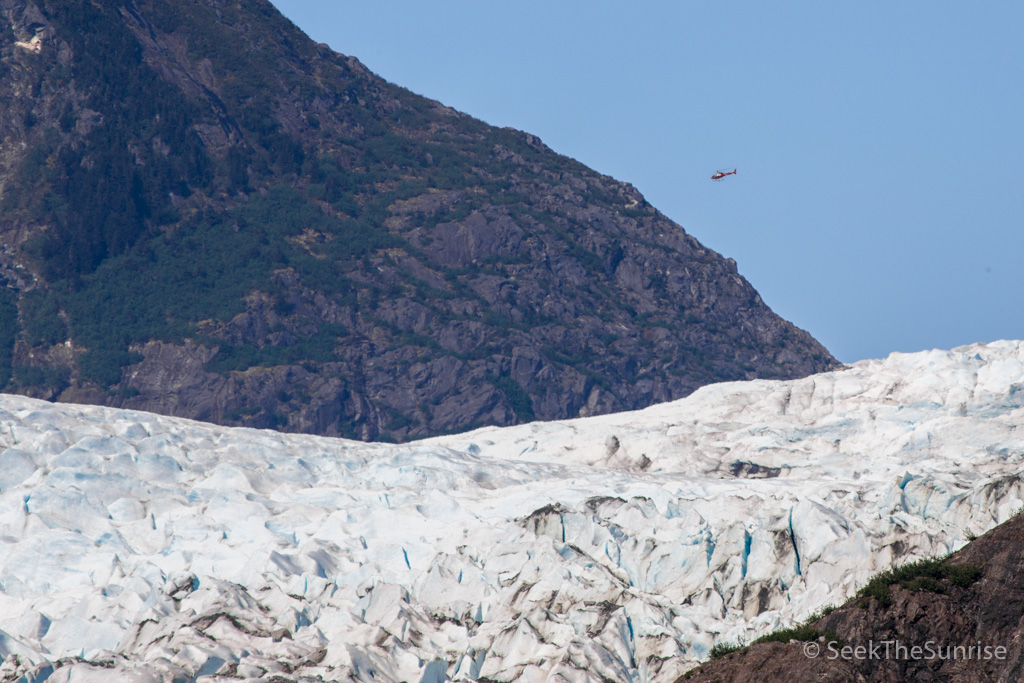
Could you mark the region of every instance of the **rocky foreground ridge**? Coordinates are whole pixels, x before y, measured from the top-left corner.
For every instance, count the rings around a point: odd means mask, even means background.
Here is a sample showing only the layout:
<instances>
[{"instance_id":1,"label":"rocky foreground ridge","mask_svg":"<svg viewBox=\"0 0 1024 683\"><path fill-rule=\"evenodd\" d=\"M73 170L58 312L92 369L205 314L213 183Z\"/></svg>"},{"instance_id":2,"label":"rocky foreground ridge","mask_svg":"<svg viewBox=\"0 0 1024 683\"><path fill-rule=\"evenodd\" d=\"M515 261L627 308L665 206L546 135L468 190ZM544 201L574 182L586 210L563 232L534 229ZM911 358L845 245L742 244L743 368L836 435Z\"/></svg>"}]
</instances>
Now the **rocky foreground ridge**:
<instances>
[{"instance_id":1,"label":"rocky foreground ridge","mask_svg":"<svg viewBox=\"0 0 1024 683\"><path fill-rule=\"evenodd\" d=\"M809 622L806 626L824 635L784 643L766 642L728 654L680 677L676 683L745 683L749 681L807 683L822 681L898 683L919 681L1012 683L1024 679L1024 513L1018 515L967 545L947 559L948 566L970 571L965 586L940 578L933 583L892 582L887 604L871 597L858 597L826 616Z\"/></svg>"},{"instance_id":2,"label":"rocky foreground ridge","mask_svg":"<svg viewBox=\"0 0 1024 683\"><path fill-rule=\"evenodd\" d=\"M557 154L530 134L493 127L379 79L356 60L311 41L264 0L229 3L213 0L0 0L0 389L50 400L97 403L230 424L370 439L402 439L479 427L607 413L679 398L710 382L756 378L795 378L837 366L817 341L773 313L729 260L706 248L645 201L635 189Z\"/></svg>"}]
</instances>

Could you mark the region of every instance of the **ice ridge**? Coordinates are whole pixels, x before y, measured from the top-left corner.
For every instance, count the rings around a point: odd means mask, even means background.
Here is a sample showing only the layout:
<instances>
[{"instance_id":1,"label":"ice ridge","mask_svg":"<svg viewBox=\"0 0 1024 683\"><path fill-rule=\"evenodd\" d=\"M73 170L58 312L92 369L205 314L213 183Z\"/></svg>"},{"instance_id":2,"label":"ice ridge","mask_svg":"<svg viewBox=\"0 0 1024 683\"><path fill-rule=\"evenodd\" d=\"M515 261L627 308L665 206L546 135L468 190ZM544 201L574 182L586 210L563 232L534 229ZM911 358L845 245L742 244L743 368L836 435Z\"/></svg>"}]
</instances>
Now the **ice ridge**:
<instances>
[{"instance_id":1,"label":"ice ridge","mask_svg":"<svg viewBox=\"0 0 1024 683\"><path fill-rule=\"evenodd\" d=\"M686 399L627 414L477 431L402 445L377 444L222 427L150 414L0 396L0 680L5 681L470 681L673 681L722 641L748 640L850 596L872 574L894 562L948 552L1014 514L1023 499L1024 342L1006 341L878 359L800 380L727 383L705 387Z\"/></svg>"}]
</instances>

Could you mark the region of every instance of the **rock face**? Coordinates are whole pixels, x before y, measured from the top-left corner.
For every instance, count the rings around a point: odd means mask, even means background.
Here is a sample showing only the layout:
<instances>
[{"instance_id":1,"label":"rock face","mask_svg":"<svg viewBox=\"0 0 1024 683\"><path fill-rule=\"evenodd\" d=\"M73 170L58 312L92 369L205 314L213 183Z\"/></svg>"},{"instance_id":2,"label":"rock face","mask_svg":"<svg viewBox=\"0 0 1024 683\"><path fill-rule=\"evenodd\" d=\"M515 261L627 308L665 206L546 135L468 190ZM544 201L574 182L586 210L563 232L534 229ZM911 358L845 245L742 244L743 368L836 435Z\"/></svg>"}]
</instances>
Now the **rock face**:
<instances>
[{"instance_id":1,"label":"rock face","mask_svg":"<svg viewBox=\"0 0 1024 683\"><path fill-rule=\"evenodd\" d=\"M711 662L682 676L678 681L727 683L753 681L853 681L899 683L907 681L1014 682L1024 677L1024 517L1020 514L964 547L947 561L950 566L979 571L981 576L965 587L946 580L938 581L937 589L909 589L898 584L890 586L889 606L873 598L857 598L811 625L819 631L836 634L838 642L827 638L805 642L757 644Z\"/></svg>"},{"instance_id":2,"label":"rock face","mask_svg":"<svg viewBox=\"0 0 1024 683\"><path fill-rule=\"evenodd\" d=\"M228 4L212 0L138 0L92 3L81 0L0 0L0 389L53 400L91 402L232 424L355 437L404 439L471 428L621 411L681 397L712 381L758 378L793 378L833 368L838 364L812 337L772 313L730 260L706 248L647 203L635 189L557 154L528 133L495 128L381 80L352 58L312 42L264 0Z\"/></svg>"}]
</instances>

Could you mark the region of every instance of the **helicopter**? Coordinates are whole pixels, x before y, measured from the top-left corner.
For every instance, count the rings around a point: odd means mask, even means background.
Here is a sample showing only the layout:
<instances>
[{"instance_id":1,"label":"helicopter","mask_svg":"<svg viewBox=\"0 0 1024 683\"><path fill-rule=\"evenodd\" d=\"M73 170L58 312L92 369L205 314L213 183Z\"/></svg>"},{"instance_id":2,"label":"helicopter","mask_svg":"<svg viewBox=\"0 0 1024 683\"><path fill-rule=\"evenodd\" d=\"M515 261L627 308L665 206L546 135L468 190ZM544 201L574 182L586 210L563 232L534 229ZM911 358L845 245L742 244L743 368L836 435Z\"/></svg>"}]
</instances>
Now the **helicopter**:
<instances>
[{"instance_id":1,"label":"helicopter","mask_svg":"<svg viewBox=\"0 0 1024 683\"><path fill-rule=\"evenodd\" d=\"M711 176L711 180L715 181L719 181L730 175L736 175L738 169L734 169L733 171L729 172L722 170L717 171Z\"/></svg>"}]
</instances>

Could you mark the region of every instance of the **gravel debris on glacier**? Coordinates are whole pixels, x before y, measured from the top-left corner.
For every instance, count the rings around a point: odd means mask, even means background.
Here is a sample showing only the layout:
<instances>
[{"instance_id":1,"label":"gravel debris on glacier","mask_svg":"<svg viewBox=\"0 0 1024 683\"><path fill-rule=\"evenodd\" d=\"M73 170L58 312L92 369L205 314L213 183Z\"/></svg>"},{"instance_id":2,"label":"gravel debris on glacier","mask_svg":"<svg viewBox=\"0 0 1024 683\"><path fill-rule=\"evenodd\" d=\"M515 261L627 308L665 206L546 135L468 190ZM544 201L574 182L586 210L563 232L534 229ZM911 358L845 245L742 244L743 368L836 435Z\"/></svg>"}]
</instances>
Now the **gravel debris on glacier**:
<instances>
[{"instance_id":1,"label":"gravel debris on glacier","mask_svg":"<svg viewBox=\"0 0 1024 683\"><path fill-rule=\"evenodd\" d=\"M631 413L476 431L398 446L230 428L143 413L0 397L0 681L423 681L673 681L721 641L748 640L850 596L869 576L894 562L948 552L1012 515L1022 502L1024 342L1001 342L877 359L800 380L727 383L705 387L686 399Z\"/></svg>"}]
</instances>

